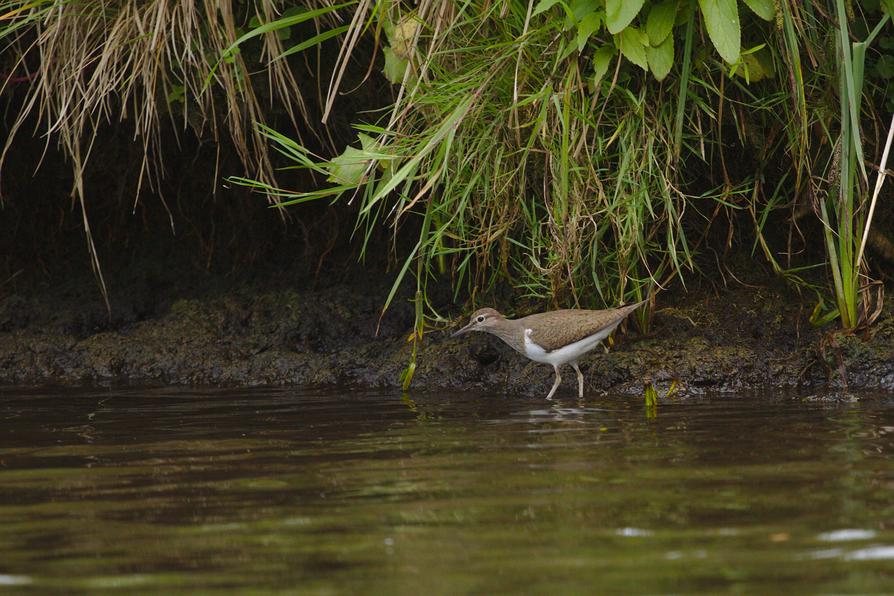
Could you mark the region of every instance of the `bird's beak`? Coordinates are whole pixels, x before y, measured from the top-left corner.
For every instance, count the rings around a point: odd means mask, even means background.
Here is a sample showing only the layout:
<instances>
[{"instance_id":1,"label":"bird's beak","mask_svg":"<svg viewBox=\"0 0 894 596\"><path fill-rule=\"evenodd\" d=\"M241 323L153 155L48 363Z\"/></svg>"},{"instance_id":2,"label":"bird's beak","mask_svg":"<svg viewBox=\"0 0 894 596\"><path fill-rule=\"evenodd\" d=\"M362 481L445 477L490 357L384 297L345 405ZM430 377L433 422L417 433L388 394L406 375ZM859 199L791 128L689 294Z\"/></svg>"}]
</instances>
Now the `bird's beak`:
<instances>
[{"instance_id":1,"label":"bird's beak","mask_svg":"<svg viewBox=\"0 0 894 596\"><path fill-rule=\"evenodd\" d=\"M464 334L471 330L475 323L471 322L465 326L452 334L451 337L456 337L460 335Z\"/></svg>"}]
</instances>

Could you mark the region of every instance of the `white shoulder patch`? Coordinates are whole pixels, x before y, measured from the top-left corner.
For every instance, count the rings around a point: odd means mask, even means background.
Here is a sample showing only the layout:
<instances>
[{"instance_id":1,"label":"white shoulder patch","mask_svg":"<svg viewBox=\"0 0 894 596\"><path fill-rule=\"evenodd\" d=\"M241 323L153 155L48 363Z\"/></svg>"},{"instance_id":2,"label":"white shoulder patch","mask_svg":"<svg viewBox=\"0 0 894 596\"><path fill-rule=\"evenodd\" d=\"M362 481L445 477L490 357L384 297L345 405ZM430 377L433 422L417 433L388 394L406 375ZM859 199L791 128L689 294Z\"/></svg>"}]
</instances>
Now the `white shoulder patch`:
<instances>
[{"instance_id":1,"label":"white shoulder patch","mask_svg":"<svg viewBox=\"0 0 894 596\"><path fill-rule=\"evenodd\" d=\"M547 362L543 359L548 355L545 349L533 341L531 337L532 331L531 329L524 329L524 343L525 355L533 360L541 362Z\"/></svg>"}]
</instances>

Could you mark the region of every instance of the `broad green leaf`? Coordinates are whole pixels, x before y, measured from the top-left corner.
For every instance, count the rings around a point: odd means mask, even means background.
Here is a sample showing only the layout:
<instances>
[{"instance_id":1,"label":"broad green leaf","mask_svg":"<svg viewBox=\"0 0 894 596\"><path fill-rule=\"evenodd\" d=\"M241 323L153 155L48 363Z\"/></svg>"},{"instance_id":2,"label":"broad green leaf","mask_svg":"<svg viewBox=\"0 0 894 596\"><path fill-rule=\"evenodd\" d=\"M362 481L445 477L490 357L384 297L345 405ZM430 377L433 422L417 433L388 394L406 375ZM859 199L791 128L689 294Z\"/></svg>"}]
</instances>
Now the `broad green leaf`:
<instances>
[{"instance_id":1,"label":"broad green leaf","mask_svg":"<svg viewBox=\"0 0 894 596\"><path fill-rule=\"evenodd\" d=\"M881 0L880 4L883 11L894 18L894 0Z\"/></svg>"},{"instance_id":2,"label":"broad green leaf","mask_svg":"<svg viewBox=\"0 0 894 596\"><path fill-rule=\"evenodd\" d=\"M368 163L366 152L356 148L348 146L342 154L330 160L328 181L347 186L357 186L362 182Z\"/></svg>"},{"instance_id":3,"label":"broad green leaf","mask_svg":"<svg viewBox=\"0 0 894 596\"><path fill-rule=\"evenodd\" d=\"M540 0L531 14L535 16L547 10L558 3L562 0Z\"/></svg>"},{"instance_id":4,"label":"broad green leaf","mask_svg":"<svg viewBox=\"0 0 894 596\"><path fill-rule=\"evenodd\" d=\"M173 85L170 91L167 96L167 103L172 104L175 102L185 103L185 87L182 85Z\"/></svg>"},{"instance_id":5,"label":"broad green leaf","mask_svg":"<svg viewBox=\"0 0 894 596\"><path fill-rule=\"evenodd\" d=\"M581 21L588 14L597 12L601 14L602 10L603 2L599 0L570 0L570 8L573 20L575 24Z\"/></svg>"},{"instance_id":6,"label":"broad green leaf","mask_svg":"<svg viewBox=\"0 0 894 596\"><path fill-rule=\"evenodd\" d=\"M665 40L671 32L676 18L677 4L677 0L666 0L653 6L650 11L646 23L646 32L648 36L650 45L654 47L660 46Z\"/></svg>"},{"instance_id":7,"label":"broad green leaf","mask_svg":"<svg viewBox=\"0 0 894 596\"><path fill-rule=\"evenodd\" d=\"M643 42L642 35L640 31L634 27L627 27L617 36L619 48L623 56L644 70L648 70L648 63L645 46Z\"/></svg>"},{"instance_id":8,"label":"broad green leaf","mask_svg":"<svg viewBox=\"0 0 894 596\"><path fill-rule=\"evenodd\" d=\"M565 9L566 14L571 12L569 8L562 0L541 0L533 10L532 15L535 16L539 14L548 10L557 4L561 4L564 11Z\"/></svg>"},{"instance_id":9,"label":"broad green leaf","mask_svg":"<svg viewBox=\"0 0 894 596\"><path fill-rule=\"evenodd\" d=\"M610 65L611 61L615 54L615 48L608 46L603 46L597 50L594 56L594 68L593 83L594 87L599 85L599 84L607 72Z\"/></svg>"},{"instance_id":10,"label":"broad green leaf","mask_svg":"<svg viewBox=\"0 0 894 596\"><path fill-rule=\"evenodd\" d=\"M644 0L606 0L606 24L610 33L614 34L618 34L628 26L640 11L644 3Z\"/></svg>"},{"instance_id":11,"label":"broad green leaf","mask_svg":"<svg viewBox=\"0 0 894 596\"><path fill-rule=\"evenodd\" d=\"M395 51L389 47L384 47L383 54L385 59L384 70L385 77L393 84L399 84L403 82L404 75L408 64L407 60L397 55Z\"/></svg>"},{"instance_id":12,"label":"broad green leaf","mask_svg":"<svg viewBox=\"0 0 894 596\"><path fill-rule=\"evenodd\" d=\"M877 76L887 80L888 79L894 78L894 57L887 55L882 55L877 59L875 66Z\"/></svg>"},{"instance_id":13,"label":"broad green leaf","mask_svg":"<svg viewBox=\"0 0 894 596\"><path fill-rule=\"evenodd\" d=\"M764 20L771 21L775 19L775 6L773 0L744 0L745 4L758 16Z\"/></svg>"},{"instance_id":14,"label":"broad green leaf","mask_svg":"<svg viewBox=\"0 0 894 596\"><path fill-rule=\"evenodd\" d=\"M736 0L698 0L701 11L709 37L720 55L727 63L732 64L738 61L741 47L740 27Z\"/></svg>"},{"instance_id":15,"label":"broad green leaf","mask_svg":"<svg viewBox=\"0 0 894 596\"><path fill-rule=\"evenodd\" d=\"M774 76L775 72L772 60L763 52L759 52L754 54L742 55L743 68L738 69L735 73L745 77L748 83L756 82Z\"/></svg>"},{"instance_id":16,"label":"broad green leaf","mask_svg":"<svg viewBox=\"0 0 894 596\"><path fill-rule=\"evenodd\" d=\"M559 48L559 60L560 62L564 61L567 57L577 50L577 46L576 42L568 42L567 44L565 40L561 40Z\"/></svg>"},{"instance_id":17,"label":"broad green leaf","mask_svg":"<svg viewBox=\"0 0 894 596\"><path fill-rule=\"evenodd\" d=\"M361 132L362 133L358 133L358 137L361 143L361 147L364 153L368 156L370 154L374 154L378 152L380 148L378 141L374 138L368 135Z\"/></svg>"},{"instance_id":18,"label":"broad green leaf","mask_svg":"<svg viewBox=\"0 0 894 596\"><path fill-rule=\"evenodd\" d=\"M577 48L579 52L583 50L589 38L599 27L601 23L601 16L593 11L585 16L577 25Z\"/></svg>"},{"instance_id":19,"label":"broad green leaf","mask_svg":"<svg viewBox=\"0 0 894 596\"><path fill-rule=\"evenodd\" d=\"M673 35L668 35L662 43L657 47L650 47L646 48L646 52L649 68L658 81L662 81L668 74L673 66L674 50Z\"/></svg>"},{"instance_id":20,"label":"broad green leaf","mask_svg":"<svg viewBox=\"0 0 894 596\"><path fill-rule=\"evenodd\" d=\"M391 48L398 57L408 59L410 56L413 42L416 36L417 31L421 25L420 20L413 15L403 17L393 28L389 36Z\"/></svg>"}]
</instances>

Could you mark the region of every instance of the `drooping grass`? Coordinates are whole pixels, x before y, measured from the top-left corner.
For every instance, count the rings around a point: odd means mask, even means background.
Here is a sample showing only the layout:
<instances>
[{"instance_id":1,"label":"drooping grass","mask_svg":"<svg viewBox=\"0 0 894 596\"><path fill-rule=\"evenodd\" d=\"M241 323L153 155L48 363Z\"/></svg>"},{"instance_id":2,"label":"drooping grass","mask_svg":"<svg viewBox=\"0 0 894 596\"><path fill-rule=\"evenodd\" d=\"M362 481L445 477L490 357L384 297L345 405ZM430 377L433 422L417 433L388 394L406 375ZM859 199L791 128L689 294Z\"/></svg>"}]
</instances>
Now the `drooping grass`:
<instances>
[{"instance_id":1,"label":"drooping grass","mask_svg":"<svg viewBox=\"0 0 894 596\"><path fill-rule=\"evenodd\" d=\"M243 179L290 205L328 197L358 202L361 232L388 225L397 232L408 217L422 218L418 240L405 258L385 307L408 272L416 272L417 338L422 334L426 283L435 275L450 275L455 288L475 297L507 283L519 293L553 305L592 306L639 299L694 267L693 254L718 218L729 221L727 248L735 242L734 213L749 213L757 246L775 271L799 287L816 289L821 307L824 291L802 276L817 264L796 259L795 242L809 243L797 225L809 196L822 223L838 311L818 313L816 322L838 316L846 329L857 325L864 243L868 228L864 147L860 127L867 114L862 103L865 50L890 19L883 12L864 42L852 42L847 21L866 26L871 14L847 14L842 0L807 4L760 1L608 3L605 12L584 2L493 3L469 1L445 4L422 1L415 12L384 2L362 2L357 10L340 57L346 61L362 31L383 32L384 73L397 87L391 116L359 125L358 141L333 159L317 157L269 130L270 138L289 149L298 164L326 175L333 186L322 189L285 191ZM775 247L765 231L783 213L790 218L787 247ZM830 108L828 89L838 79L840 110ZM693 241L686 214L705 221ZM327 105L333 103L339 75L335 72ZM838 52L827 51L837 35Z\"/></svg>"},{"instance_id":2,"label":"drooping grass","mask_svg":"<svg viewBox=\"0 0 894 596\"><path fill-rule=\"evenodd\" d=\"M292 144L300 164L327 173L334 184L329 189L277 194L284 205L337 195L360 201L360 229L368 230L383 224L398 228L409 215L423 217L422 235L398 276L398 283L414 258L422 262L420 286L442 266L453 273L456 287L478 292L504 278L531 296L553 302L586 305L610 304L642 295L668 272L692 266L682 218L686 206L673 169L674 104L647 87L619 86L620 55L611 64L615 75L595 81L576 66L577 59L569 55L561 26L526 28L529 20L523 5L498 6L464 2L464 8L442 25L438 37L423 38L405 94L395 105L391 123L359 125L359 143L327 163ZM396 27L416 16L394 17ZM288 142L275 133L272 138L282 146Z\"/></svg>"},{"instance_id":3,"label":"drooping grass","mask_svg":"<svg viewBox=\"0 0 894 596\"><path fill-rule=\"evenodd\" d=\"M318 37L288 41L281 35L286 27L309 21L330 32L337 24L337 6L321 1L293 3L291 8L278 0L174 2L167 0L115 0L99 2L86 0L4 0L0 5L0 33L4 62L12 66L6 79L27 77L28 87L24 103L16 113L0 156L0 167L20 134L44 135L48 144L57 144L71 162L73 177L72 199L79 205L91 259L105 297L99 258L92 239L85 176L100 128L127 121L144 152L135 199L144 183L160 193L165 157L177 149L162 146L160 132L169 120L175 131L191 130L220 142L228 137L250 175L270 183L275 179L267 141L254 124L267 122L270 101L284 108L296 129L307 129L309 113L299 82L284 56L326 41ZM253 23L272 23L286 19L291 21L255 34L250 43L236 43ZM22 130L26 123L36 121L35 131Z\"/></svg>"},{"instance_id":4,"label":"drooping grass","mask_svg":"<svg viewBox=\"0 0 894 596\"><path fill-rule=\"evenodd\" d=\"M511 284L523 295L551 305L598 307L645 298L669 279L694 266L683 215L693 200L683 189L690 184L682 164L722 149L701 133L713 127L718 113L701 95L710 86L703 78L690 87L688 77L665 88L648 84L648 79L613 49L611 37L592 41L604 65L594 73L582 65L592 56L559 19L532 16L533 4L464 2L438 13L438 3L425 3L414 13L371 11L376 16L363 24L370 30L384 29L404 68L388 75L400 85L391 115L358 126L358 142L327 161L279 134L265 129L271 140L299 165L328 176L331 186L323 189L287 191L253 180L237 179L277 197L284 206L325 198L358 202L358 229L362 234L386 225L398 232L409 217L421 218L418 239L396 274L386 309L407 273L415 273L417 317L414 339L422 337L425 315L440 318L426 303L426 284L435 275L449 275L457 292L464 289L472 296L488 293L500 284ZM730 204L745 191L740 182L699 192ZM689 10L686 49L691 48L696 12ZM692 70L688 53L683 70Z\"/></svg>"}]
</instances>

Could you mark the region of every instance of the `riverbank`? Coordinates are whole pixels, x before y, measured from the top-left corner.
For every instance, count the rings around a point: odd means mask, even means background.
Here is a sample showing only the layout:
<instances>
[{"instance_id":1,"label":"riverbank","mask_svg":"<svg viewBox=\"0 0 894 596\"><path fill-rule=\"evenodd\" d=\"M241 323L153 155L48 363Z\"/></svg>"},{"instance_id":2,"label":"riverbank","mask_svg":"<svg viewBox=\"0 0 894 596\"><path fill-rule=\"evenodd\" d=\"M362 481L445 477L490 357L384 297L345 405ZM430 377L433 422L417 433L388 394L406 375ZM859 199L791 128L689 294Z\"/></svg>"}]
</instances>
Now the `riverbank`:
<instances>
[{"instance_id":1,"label":"riverbank","mask_svg":"<svg viewBox=\"0 0 894 596\"><path fill-rule=\"evenodd\" d=\"M399 374L410 357L407 337L413 324L413 311L407 300L396 300L379 324L379 314L389 286L382 276L357 274L337 280L284 275L255 275L251 280L197 275L166 278L156 270L155 274L133 273L111 282L113 311L110 319L89 274L63 282L22 283L0 294L0 384L108 382L157 382L171 384L243 386L266 385L347 385L399 388ZM889 305L868 336L835 336L833 341L820 342L833 326L817 330L807 321L814 304L770 278L763 285L737 284L722 288L673 289L659 294L649 334L639 335L631 325L617 336L615 345L608 353L598 350L582 361L588 392L641 393L644 382L653 381L661 389L676 381L684 394L770 388L842 389L845 377L849 389L894 389L894 317ZM474 388L529 395L546 394L554 378L549 367L529 362L492 337L478 334L451 339L447 329L429 331L420 350L413 387L420 390ZM464 322L466 314L443 292L439 311ZM576 385L567 379L559 391L572 395Z\"/></svg>"}]
</instances>

